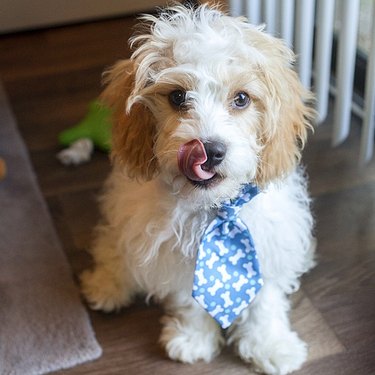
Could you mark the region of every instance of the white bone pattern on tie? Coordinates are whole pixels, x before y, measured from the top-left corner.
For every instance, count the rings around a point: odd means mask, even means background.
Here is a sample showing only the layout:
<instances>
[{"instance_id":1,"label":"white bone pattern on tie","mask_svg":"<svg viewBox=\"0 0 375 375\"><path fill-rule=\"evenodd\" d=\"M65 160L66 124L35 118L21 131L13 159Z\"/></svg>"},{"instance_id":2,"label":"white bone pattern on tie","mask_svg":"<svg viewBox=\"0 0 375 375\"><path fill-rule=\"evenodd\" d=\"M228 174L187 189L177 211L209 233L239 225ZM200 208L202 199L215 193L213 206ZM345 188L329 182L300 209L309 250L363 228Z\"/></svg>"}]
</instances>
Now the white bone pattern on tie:
<instances>
[{"instance_id":1,"label":"white bone pattern on tie","mask_svg":"<svg viewBox=\"0 0 375 375\"><path fill-rule=\"evenodd\" d=\"M242 206L253 198L259 192L254 185L245 185L239 197L232 201L226 201L218 211L217 216L210 224L202 238L197 257L193 289L193 296L223 328L227 328L236 318L253 300L263 284L256 253L251 235L245 224L237 217Z\"/></svg>"},{"instance_id":2,"label":"white bone pattern on tie","mask_svg":"<svg viewBox=\"0 0 375 375\"><path fill-rule=\"evenodd\" d=\"M227 291L221 294L221 298L223 298L224 302L224 306L222 307L226 308L234 304L233 303L233 302L230 297L230 293L231 292Z\"/></svg>"},{"instance_id":3,"label":"white bone pattern on tie","mask_svg":"<svg viewBox=\"0 0 375 375\"><path fill-rule=\"evenodd\" d=\"M228 253L229 251L224 245L223 243L219 241L215 241L215 245L219 248L219 255L222 256Z\"/></svg>"},{"instance_id":4,"label":"white bone pattern on tie","mask_svg":"<svg viewBox=\"0 0 375 375\"><path fill-rule=\"evenodd\" d=\"M198 277L198 283L197 281L198 286L201 286L208 283L207 279L205 279L204 275L204 271L205 270L201 269L196 272L197 279Z\"/></svg>"},{"instance_id":5,"label":"white bone pattern on tie","mask_svg":"<svg viewBox=\"0 0 375 375\"><path fill-rule=\"evenodd\" d=\"M207 291L212 295L210 296L215 296L215 295L219 289L223 287L225 285L219 280L215 280L215 282L213 286L208 288L207 287Z\"/></svg>"},{"instance_id":6,"label":"white bone pattern on tie","mask_svg":"<svg viewBox=\"0 0 375 375\"><path fill-rule=\"evenodd\" d=\"M223 283L224 282L226 282L231 279L231 275L227 272L227 268L225 264L223 264L217 268L218 271L221 275Z\"/></svg>"},{"instance_id":7,"label":"white bone pattern on tie","mask_svg":"<svg viewBox=\"0 0 375 375\"><path fill-rule=\"evenodd\" d=\"M218 255L215 253L211 253L211 255L210 259L206 261L206 264L209 269L212 269L215 262L216 262L220 259Z\"/></svg>"},{"instance_id":8,"label":"white bone pattern on tie","mask_svg":"<svg viewBox=\"0 0 375 375\"><path fill-rule=\"evenodd\" d=\"M238 265L237 264L240 259L245 257L245 254L240 248L233 256L229 257L229 261L234 265Z\"/></svg>"},{"instance_id":9,"label":"white bone pattern on tie","mask_svg":"<svg viewBox=\"0 0 375 375\"><path fill-rule=\"evenodd\" d=\"M243 275L242 274L239 276L239 280L235 283L232 284L234 289L238 292L240 291L242 287L248 283L248 279Z\"/></svg>"}]
</instances>

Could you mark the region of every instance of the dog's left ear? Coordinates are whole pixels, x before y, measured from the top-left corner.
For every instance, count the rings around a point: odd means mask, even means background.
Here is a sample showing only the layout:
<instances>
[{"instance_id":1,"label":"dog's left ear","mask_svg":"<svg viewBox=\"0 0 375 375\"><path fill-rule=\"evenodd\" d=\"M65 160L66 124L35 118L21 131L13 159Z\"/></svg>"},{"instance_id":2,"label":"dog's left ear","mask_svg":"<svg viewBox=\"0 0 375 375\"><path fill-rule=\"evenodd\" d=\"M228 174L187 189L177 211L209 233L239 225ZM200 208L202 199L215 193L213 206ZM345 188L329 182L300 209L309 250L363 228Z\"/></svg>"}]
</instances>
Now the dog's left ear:
<instances>
[{"instance_id":1,"label":"dog's left ear","mask_svg":"<svg viewBox=\"0 0 375 375\"><path fill-rule=\"evenodd\" d=\"M310 123L315 114L311 106L313 98L312 94L302 86L296 73L293 69L294 55L290 49L280 40L267 36L269 43L267 47L268 58L267 64L259 66L259 77L263 84L265 94L262 100L261 107L262 120L259 136L262 147L256 179L260 186L266 185L269 181L281 178L289 173L301 159L301 151L304 146L307 136L307 130L312 127Z\"/></svg>"},{"instance_id":2,"label":"dog's left ear","mask_svg":"<svg viewBox=\"0 0 375 375\"><path fill-rule=\"evenodd\" d=\"M117 63L105 74L104 81L107 85L100 99L113 110L112 144L112 158L126 167L127 175L131 178L143 179L150 180L158 170L157 163L153 150L156 131L154 117L149 109L141 103L137 102L133 103L136 70L132 60L125 60Z\"/></svg>"}]
</instances>

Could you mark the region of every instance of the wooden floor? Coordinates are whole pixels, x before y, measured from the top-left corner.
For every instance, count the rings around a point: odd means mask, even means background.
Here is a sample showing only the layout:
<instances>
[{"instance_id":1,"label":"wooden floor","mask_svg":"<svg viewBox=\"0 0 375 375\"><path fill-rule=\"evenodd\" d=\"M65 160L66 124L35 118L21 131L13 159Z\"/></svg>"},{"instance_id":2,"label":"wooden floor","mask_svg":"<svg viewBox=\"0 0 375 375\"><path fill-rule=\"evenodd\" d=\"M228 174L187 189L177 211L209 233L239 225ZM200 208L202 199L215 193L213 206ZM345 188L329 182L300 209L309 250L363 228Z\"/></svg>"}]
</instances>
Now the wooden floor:
<instances>
[{"instance_id":1,"label":"wooden floor","mask_svg":"<svg viewBox=\"0 0 375 375\"><path fill-rule=\"evenodd\" d=\"M61 166L54 156L58 150L57 134L79 121L85 113L88 102L100 93L101 72L118 58L130 56L126 42L132 31L134 17L85 24L0 37L0 75L5 85L22 134L27 144L42 190L47 201L57 229L75 274L79 273L90 262L84 250L89 247L91 232L98 216L96 198L110 167L107 156L97 151L91 163L75 168ZM304 162L310 175L317 227L319 266L304 278L303 288L294 299L295 308L292 314L293 325L310 346L309 360L298 374L349 375L375 375L375 160L361 170L357 166L359 127L356 118L349 140L335 150L330 148L331 117L315 132L305 152ZM183 365L168 360L158 343L161 309L154 305L147 306L140 300L135 305L117 314L90 313L97 337L105 352L99 360L57 373L62 375L85 374L95 375L130 374L249 374L248 366L240 362L229 347L210 364Z\"/></svg>"}]
</instances>

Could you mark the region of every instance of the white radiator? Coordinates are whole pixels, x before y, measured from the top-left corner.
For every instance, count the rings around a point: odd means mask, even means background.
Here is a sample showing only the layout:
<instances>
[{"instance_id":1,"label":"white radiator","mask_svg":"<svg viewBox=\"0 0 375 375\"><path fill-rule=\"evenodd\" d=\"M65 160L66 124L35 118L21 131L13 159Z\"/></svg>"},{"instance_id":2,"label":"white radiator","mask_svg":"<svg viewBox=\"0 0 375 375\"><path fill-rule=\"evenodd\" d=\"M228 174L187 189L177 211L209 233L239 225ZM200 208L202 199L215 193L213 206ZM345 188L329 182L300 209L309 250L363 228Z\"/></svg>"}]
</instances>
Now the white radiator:
<instances>
[{"instance_id":1,"label":"white radiator","mask_svg":"<svg viewBox=\"0 0 375 375\"><path fill-rule=\"evenodd\" d=\"M251 23L258 24L265 23L267 32L284 39L289 46L293 48L298 57L296 67L302 82L305 86L311 88L311 78L315 77L312 89L317 97L316 107L318 114L318 124L326 118L331 81L331 59L334 23L335 0L229 0L231 14L235 16L245 15ZM338 48L335 85L332 90L335 96L332 144L336 146L345 140L349 134L352 104L353 88L357 42L357 33L359 18L359 0L337 0L341 2L340 14L336 15L342 25L338 37ZM374 142L375 112L375 1L373 1L371 42L367 65L364 107L356 111L363 119L360 153L360 162L364 163L370 160L373 154ZM314 42L315 46L314 60L313 55Z\"/></svg>"}]
</instances>

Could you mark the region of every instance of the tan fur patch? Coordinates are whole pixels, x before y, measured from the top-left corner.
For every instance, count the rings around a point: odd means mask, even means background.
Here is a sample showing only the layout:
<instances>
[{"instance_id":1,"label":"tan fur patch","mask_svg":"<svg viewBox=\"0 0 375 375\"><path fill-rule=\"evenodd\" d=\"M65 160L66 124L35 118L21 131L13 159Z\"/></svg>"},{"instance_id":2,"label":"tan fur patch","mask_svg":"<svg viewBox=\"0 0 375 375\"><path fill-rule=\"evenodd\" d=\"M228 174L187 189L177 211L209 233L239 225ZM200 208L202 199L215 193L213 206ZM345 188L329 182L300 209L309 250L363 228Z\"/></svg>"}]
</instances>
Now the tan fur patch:
<instances>
[{"instance_id":1,"label":"tan fur patch","mask_svg":"<svg viewBox=\"0 0 375 375\"><path fill-rule=\"evenodd\" d=\"M105 81L108 85L102 95L101 99L113 109L112 151L112 158L125 165L128 176L132 178L151 179L157 170L157 162L154 156L153 148L154 144L154 138L156 133L154 117L148 109L140 103L136 103L132 105L129 111L126 110L128 100L131 95L134 88L134 81L135 71L133 62L129 60L119 61L105 76Z\"/></svg>"}]
</instances>

